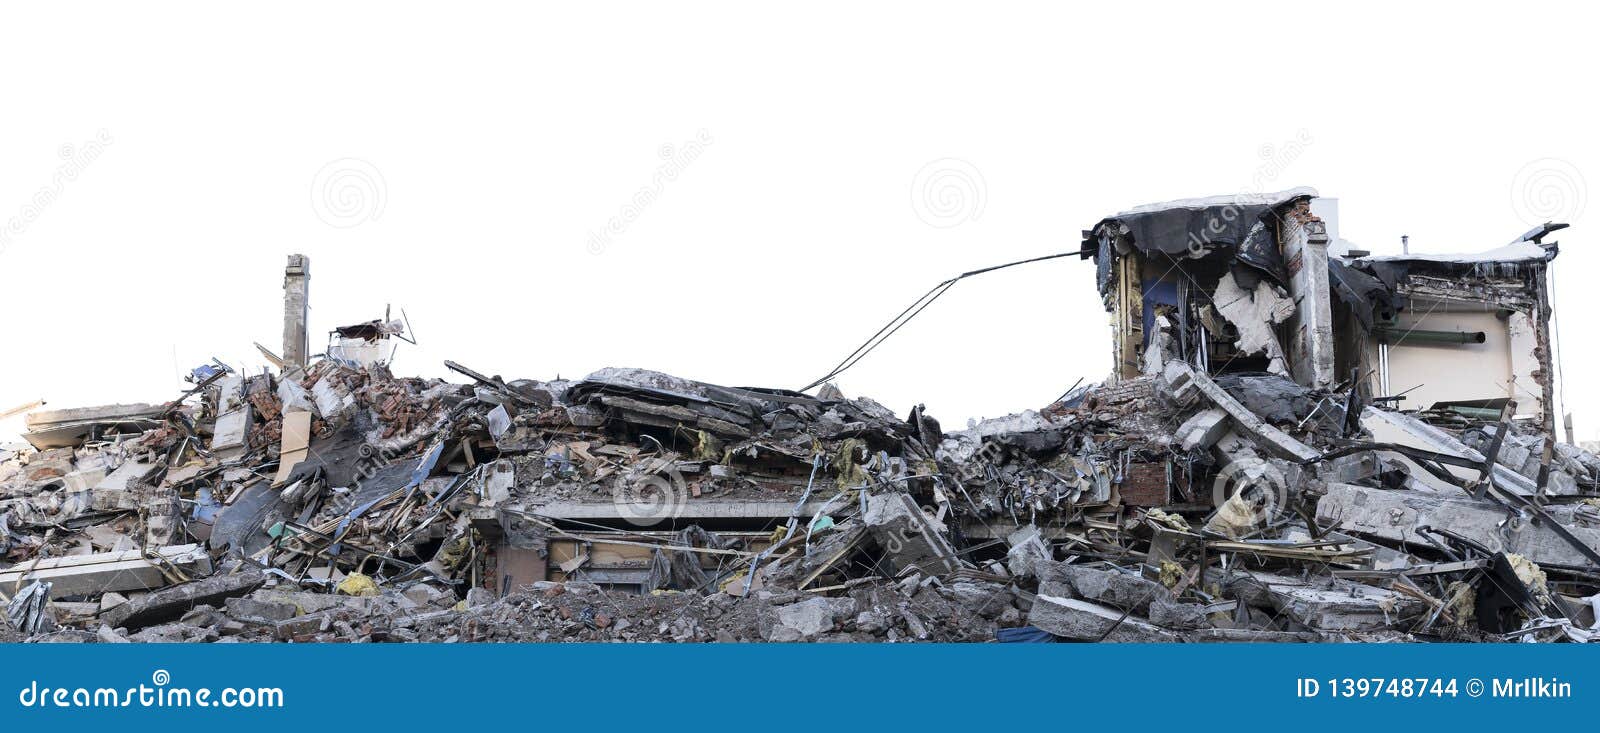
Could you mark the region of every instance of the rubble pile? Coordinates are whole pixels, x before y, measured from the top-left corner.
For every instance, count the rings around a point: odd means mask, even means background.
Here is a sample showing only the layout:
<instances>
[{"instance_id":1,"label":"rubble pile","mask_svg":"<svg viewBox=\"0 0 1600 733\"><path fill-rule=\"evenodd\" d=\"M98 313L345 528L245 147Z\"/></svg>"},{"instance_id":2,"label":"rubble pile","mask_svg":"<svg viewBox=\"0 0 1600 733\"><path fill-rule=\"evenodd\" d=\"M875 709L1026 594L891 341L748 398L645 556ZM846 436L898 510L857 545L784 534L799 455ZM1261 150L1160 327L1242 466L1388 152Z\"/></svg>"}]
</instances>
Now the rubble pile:
<instances>
[{"instance_id":1,"label":"rubble pile","mask_svg":"<svg viewBox=\"0 0 1600 733\"><path fill-rule=\"evenodd\" d=\"M903 416L827 382L814 392L718 386L642 369L604 369L577 380L509 380L446 361L464 382L394 376L387 343L405 328L387 318L336 330L323 357L304 361L304 323L289 322L278 368L246 374L218 362L193 370L189 387L170 401L30 413L25 444L0 449L0 641L522 642L1589 641L1600 627L1600 459L1554 435L1541 272L1554 248L1524 240L1498 258L1392 262L1351 256L1329 269L1319 222L1299 191L1225 204L1208 201L1142 209L1104 221L1086 238L1114 324L1115 373L1038 409L947 430L919 404ZM1469 399L1434 397L1413 403L1387 383L1440 353L1404 350L1418 332L1432 345L1494 343L1481 332L1449 332L1402 321L1449 286L1462 322L1507 335L1512 395ZM1202 247L1173 246L1221 206L1244 207ZM286 317L304 317L306 258L292 258ZM1443 284L1443 271L1479 278L1481 290Z\"/></svg>"},{"instance_id":2,"label":"rubble pile","mask_svg":"<svg viewBox=\"0 0 1600 733\"><path fill-rule=\"evenodd\" d=\"M452 364L475 384L393 377L386 367L326 359L288 375L196 370L194 388L170 404L142 407L139 423L101 417L114 409L78 409L74 436L30 429L38 445L6 450L0 474L4 568L0 574L10 628L39 640L213 641L218 640L984 640L1024 619L1004 576L990 577L957 557L947 529L912 497L938 482L939 425L925 415L910 424L869 399L719 387L639 369L607 369L578 381L507 381Z\"/></svg>"},{"instance_id":3,"label":"rubble pile","mask_svg":"<svg viewBox=\"0 0 1600 733\"><path fill-rule=\"evenodd\" d=\"M322 362L292 375L216 373L137 424L91 417L80 444L8 451L0 472L7 630L38 641L976 641L1023 638L1124 641L1588 638L1600 585L1592 557L1600 540L1595 457L1563 444L1542 464L1543 437L1513 423L1434 426L1416 416L1369 406L1352 422L1345 394L1304 389L1278 374L1208 376L1177 360L1155 375L1090 389L1048 407L944 432L919 406L905 420L866 398L718 387L642 370L607 369L571 383L477 378L474 385L393 377L385 367ZM1497 472L1479 481L1484 453L1503 429ZM507 570L533 557L543 568ZM1544 490L1518 494L1542 475Z\"/></svg>"}]
</instances>

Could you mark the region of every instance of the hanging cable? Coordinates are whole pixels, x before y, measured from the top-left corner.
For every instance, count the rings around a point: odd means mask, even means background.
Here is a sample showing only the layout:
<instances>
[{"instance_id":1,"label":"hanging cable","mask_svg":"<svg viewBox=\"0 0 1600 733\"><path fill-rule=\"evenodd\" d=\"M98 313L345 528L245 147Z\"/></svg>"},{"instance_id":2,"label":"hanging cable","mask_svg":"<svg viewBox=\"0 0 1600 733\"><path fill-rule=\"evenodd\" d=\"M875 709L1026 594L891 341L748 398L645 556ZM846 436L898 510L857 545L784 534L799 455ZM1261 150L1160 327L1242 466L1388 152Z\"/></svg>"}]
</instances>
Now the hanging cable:
<instances>
[{"instance_id":1,"label":"hanging cable","mask_svg":"<svg viewBox=\"0 0 1600 733\"><path fill-rule=\"evenodd\" d=\"M958 282L966 278L1011 267L1081 254L1075 251L1017 261L966 272L937 284L906 308L848 355L825 375L799 390L804 392L825 383L852 367L940 297Z\"/></svg>"}]
</instances>

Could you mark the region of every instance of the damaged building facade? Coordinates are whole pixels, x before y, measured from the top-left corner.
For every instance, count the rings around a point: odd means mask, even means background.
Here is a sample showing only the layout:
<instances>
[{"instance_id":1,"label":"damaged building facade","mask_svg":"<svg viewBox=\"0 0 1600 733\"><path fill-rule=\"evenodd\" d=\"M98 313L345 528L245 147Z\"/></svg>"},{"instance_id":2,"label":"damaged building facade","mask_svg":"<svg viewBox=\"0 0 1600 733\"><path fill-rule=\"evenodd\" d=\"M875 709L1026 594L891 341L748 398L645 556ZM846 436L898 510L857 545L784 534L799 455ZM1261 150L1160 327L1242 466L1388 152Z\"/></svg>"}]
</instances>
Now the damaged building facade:
<instances>
[{"instance_id":1,"label":"damaged building facade","mask_svg":"<svg viewBox=\"0 0 1600 733\"><path fill-rule=\"evenodd\" d=\"M1102 221L1085 234L1081 255L1096 260L1098 287L1113 321L1113 382L1153 373L1174 358L1213 374L1263 372L1287 376L1307 388L1326 389L1353 379L1365 396L1403 396L1410 404L1485 416L1515 402L1514 416L1554 433L1556 417L1546 270L1559 248L1542 240L1565 224L1539 226L1506 246L1475 254L1371 256L1356 250L1335 254L1315 191L1303 188L1279 193L1178 201L1137 208Z\"/></svg>"},{"instance_id":2,"label":"damaged building facade","mask_svg":"<svg viewBox=\"0 0 1600 733\"><path fill-rule=\"evenodd\" d=\"M396 376L388 365L406 324L387 317L334 330L325 354L305 356L309 259L294 255L285 274L285 343L272 368L248 373L217 362L194 370L189 388L165 402L31 413L26 444L0 452L0 634L39 641L129 641L1588 641L1600 601L1600 459L1555 438L1546 271L1557 250L1546 227L1486 255L1373 257L1337 249L1314 191L1144 206L1100 221L1082 240L1112 322L1114 367L1107 379L1040 408L947 430L920 404L902 415L829 382L812 391L714 385L643 369L606 368L576 380L509 379L450 361L451 380Z\"/></svg>"}]
</instances>

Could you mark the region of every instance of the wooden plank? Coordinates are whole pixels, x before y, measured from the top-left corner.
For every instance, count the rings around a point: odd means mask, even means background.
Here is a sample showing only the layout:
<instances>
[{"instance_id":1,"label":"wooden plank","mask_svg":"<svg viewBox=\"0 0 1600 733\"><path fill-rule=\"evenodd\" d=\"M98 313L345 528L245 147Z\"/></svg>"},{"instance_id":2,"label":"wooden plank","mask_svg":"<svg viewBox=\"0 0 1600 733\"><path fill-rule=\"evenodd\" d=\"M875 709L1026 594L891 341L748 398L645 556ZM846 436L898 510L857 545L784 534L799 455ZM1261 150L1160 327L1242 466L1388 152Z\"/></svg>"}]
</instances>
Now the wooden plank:
<instances>
[{"instance_id":1,"label":"wooden plank","mask_svg":"<svg viewBox=\"0 0 1600 733\"><path fill-rule=\"evenodd\" d=\"M295 467L307 457L310 438L311 412L293 411L283 414L279 469L272 486L282 486Z\"/></svg>"}]
</instances>

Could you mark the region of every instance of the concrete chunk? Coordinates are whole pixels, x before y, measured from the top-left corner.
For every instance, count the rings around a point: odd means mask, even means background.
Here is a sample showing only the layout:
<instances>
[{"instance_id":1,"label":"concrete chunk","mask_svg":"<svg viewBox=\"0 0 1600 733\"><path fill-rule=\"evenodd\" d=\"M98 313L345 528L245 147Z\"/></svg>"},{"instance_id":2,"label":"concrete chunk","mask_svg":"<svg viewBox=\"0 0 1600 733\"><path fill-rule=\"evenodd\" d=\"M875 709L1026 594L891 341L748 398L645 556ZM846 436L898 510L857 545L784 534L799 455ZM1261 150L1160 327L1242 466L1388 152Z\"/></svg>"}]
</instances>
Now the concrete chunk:
<instances>
[{"instance_id":1,"label":"concrete chunk","mask_svg":"<svg viewBox=\"0 0 1600 733\"><path fill-rule=\"evenodd\" d=\"M1334 524L1343 531L1399 542L1427 544L1417 533L1417 527L1430 526L1449 530L1481 544L1493 551L1521 555L1536 563L1583 567L1593 565L1588 558L1549 527L1521 520L1509 521L1506 509L1490 501L1479 501L1463 494L1452 496L1416 491L1393 491L1338 483L1329 485L1327 494L1320 499L1317 509L1318 523ZM1600 551L1600 530L1574 525L1566 525L1567 530L1590 548Z\"/></svg>"},{"instance_id":2,"label":"concrete chunk","mask_svg":"<svg viewBox=\"0 0 1600 733\"><path fill-rule=\"evenodd\" d=\"M1044 583L1041 587L1027 619L1031 625L1060 637L1081 641L1103 640L1110 642L1172 642L1181 640L1178 635L1155 626L1145 619L1130 615L1125 618L1123 611L1064 596L1065 588L1056 583Z\"/></svg>"},{"instance_id":3,"label":"concrete chunk","mask_svg":"<svg viewBox=\"0 0 1600 733\"><path fill-rule=\"evenodd\" d=\"M9 588L22 586L37 580L51 582L51 598L92 595L105 592L119 592L160 588L169 584L161 565L169 564L189 573L202 575L211 572L210 557L197 544L164 547L156 551L160 560L146 559L139 550L131 550L51 558L19 564L0 572L0 586Z\"/></svg>"},{"instance_id":4,"label":"concrete chunk","mask_svg":"<svg viewBox=\"0 0 1600 733\"><path fill-rule=\"evenodd\" d=\"M169 587L123 604L103 614L100 619L109 626L136 629L178 618L195 607L201 605L220 605L228 598L247 594L265 583L265 576L257 570L243 573L217 576Z\"/></svg>"},{"instance_id":5,"label":"concrete chunk","mask_svg":"<svg viewBox=\"0 0 1600 733\"><path fill-rule=\"evenodd\" d=\"M1246 407L1208 376L1198 372L1184 362L1174 361L1168 363L1162 375L1163 383L1169 385L1168 389L1187 394L1191 389L1196 390L1233 419L1237 431L1249 437L1268 451L1283 458L1301 460L1309 460L1319 457L1321 453L1263 420Z\"/></svg>"},{"instance_id":6,"label":"concrete chunk","mask_svg":"<svg viewBox=\"0 0 1600 733\"><path fill-rule=\"evenodd\" d=\"M1228 431L1229 425L1227 413L1220 409L1212 408L1197 413L1184 422L1177 430L1176 435L1183 450L1188 451L1199 449L1208 449Z\"/></svg>"},{"instance_id":7,"label":"concrete chunk","mask_svg":"<svg viewBox=\"0 0 1600 733\"><path fill-rule=\"evenodd\" d=\"M1165 586L1135 574L1059 563L1055 563L1047 570L1042 571L1042 581L1063 583L1063 594L1113 606L1123 610L1131 610L1140 614L1147 613L1152 601L1159 598L1171 600L1172 594Z\"/></svg>"},{"instance_id":8,"label":"concrete chunk","mask_svg":"<svg viewBox=\"0 0 1600 733\"><path fill-rule=\"evenodd\" d=\"M1235 591L1265 604L1306 627L1323 631L1359 631L1391 628L1404 619L1413 618L1427 609L1422 601L1389 589L1331 578L1304 580L1294 577L1264 574L1240 577L1231 584Z\"/></svg>"},{"instance_id":9,"label":"concrete chunk","mask_svg":"<svg viewBox=\"0 0 1600 733\"><path fill-rule=\"evenodd\" d=\"M260 624L269 624L295 617L299 610L294 603L265 601L247 597L234 597L226 599L225 608L229 617L241 621Z\"/></svg>"}]
</instances>

